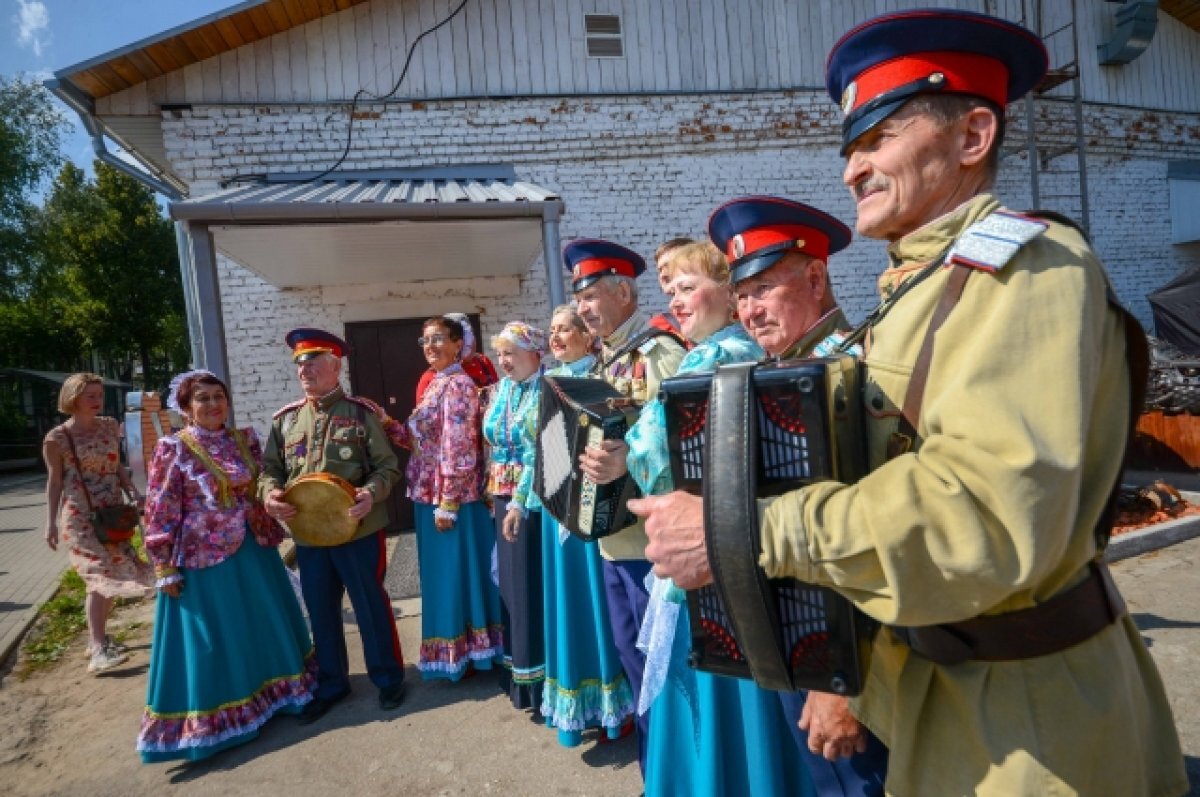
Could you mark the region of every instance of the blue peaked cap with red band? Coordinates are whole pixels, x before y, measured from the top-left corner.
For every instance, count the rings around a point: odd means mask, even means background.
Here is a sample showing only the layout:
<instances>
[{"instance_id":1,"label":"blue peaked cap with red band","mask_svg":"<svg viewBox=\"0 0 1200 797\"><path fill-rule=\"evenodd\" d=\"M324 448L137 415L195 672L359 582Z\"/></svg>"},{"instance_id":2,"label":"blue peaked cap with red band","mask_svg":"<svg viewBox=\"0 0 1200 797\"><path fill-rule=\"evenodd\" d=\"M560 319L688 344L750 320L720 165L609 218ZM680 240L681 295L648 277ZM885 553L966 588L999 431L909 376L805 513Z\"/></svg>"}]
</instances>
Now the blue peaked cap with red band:
<instances>
[{"instance_id":1,"label":"blue peaked cap with red band","mask_svg":"<svg viewBox=\"0 0 1200 797\"><path fill-rule=\"evenodd\" d=\"M286 334L285 341L293 353L292 357L295 363L302 363L323 353L330 353L339 358L346 356L349 352L349 346L345 341L329 332L314 328L301 327L293 329Z\"/></svg>"},{"instance_id":2,"label":"blue peaked cap with red band","mask_svg":"<svg viewBox=\"0 0 1200 797\"><path fill-rule=\"evenodd\" d=\"M1026 94L1040 82L1048 69L1048 56L1043 42L1032 32L1012 22L987 15L950 9L916 9L874 17L850 30L832 48L826 64L826 86L830 96L844 111L842 154L851 143L898 110L908 100L920 93L971 94L988 100L1000 108Z\"/></svg>"},{"instance_id":3,"label":"blue peaked cap with red band","mask_svg":"<svg viewBox=\"0 0 1200 797\"><path fill-rule=\"evenodd\" d=\"M830 255L846 248L852 238L848 227L827 213L800 202L774 196L748 196L729 201L717 208L710 217L708 227L710 239L729 258L731 284L735 284L768 269L790 252L798 251L825 262Z\"/></svg>"},{"instance_id":4,"label":"blue peaked cap with red band","mask_svg":"<svg viewBox=\"0 0 1200 797\"><path fill-rule=\"evenodd\" d=\"M578 239L567 244L563 250L563 259L566 270L572 274L572 291L578 293L605 276L615 275L635 278L644 272L646 267L645 260L635 252L623 246L600 239Z\"/></svg>"}]
</instances>

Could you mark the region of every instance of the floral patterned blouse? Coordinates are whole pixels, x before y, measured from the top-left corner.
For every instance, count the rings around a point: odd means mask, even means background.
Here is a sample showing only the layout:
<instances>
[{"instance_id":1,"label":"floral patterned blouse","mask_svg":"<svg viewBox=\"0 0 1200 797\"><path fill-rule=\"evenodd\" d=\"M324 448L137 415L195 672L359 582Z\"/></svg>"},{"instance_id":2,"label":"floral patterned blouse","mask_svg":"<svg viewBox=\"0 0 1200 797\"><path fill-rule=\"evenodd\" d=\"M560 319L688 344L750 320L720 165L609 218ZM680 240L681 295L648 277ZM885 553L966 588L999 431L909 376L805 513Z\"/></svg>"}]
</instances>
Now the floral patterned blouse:
<instances>
[{"instance_id":1,"label":"floral patterned blouse","mask_svg":"<svg viewBox=\"0 0 1200 797\"><path fill-rule=\"evenodd\" d=\"M663 405L655 397L644 405L637 421L626 434L626 442L630 448L627 458L628 470L643 492L648 495L665 494L673 489L668 453L666 417ZM717 331L699 343L684 356L676 375L681 375L693 372L712 372L719 364L754 361L765 357L765 353L739 323L733 323Z\"/></svg>"},{"instance_id":2,"label":"floral patterned blouse","mask_svg":"<svg viewBox=\"0 0 1200 797\"><path fill-rule=\"evenodd\" d=\"M436 374L405 425L389 429L389 436L398 444L411 450L406 472L408 498L417 503L446 506L456 506L479 500L482 494L483 457L480 452L481 407L477 385L456 363Z\"/></svg>"},{"instance_id":3,"label":"floral patterned blouse","mask_svg":"<svg viewBox=\"0 0 1200 797\"><path fill-rule=\"evenodd\" d=\"M532 410L536 420L539 403L542 369L520 383L506 376L495 387L483 421L483 434L491 450L488 469L487 492L493 496L511 496L515 493L524 469L524 452L520 424Z\"/></svg>"},{"instance_id":4,"label":"floral patterned blouse","mask_svg":"<svg viewBox=\"0 0 1200 797\"><path fill-rule=\"evenodd\" d=\"M261 546L276 546L283 540L283 528L268 515L255 496L255 481L262 464L262 446L253 428L241 429L253 461L247 464L230 430L209 431L194 425L186 429L228 479L229 506L223 505L221 484L208 467L177 434L159 440L150 466L145 505L145 546L147 554L155 565L197 569L220 564L239 549L248 526Z\"/></svg>"}]
</instances>

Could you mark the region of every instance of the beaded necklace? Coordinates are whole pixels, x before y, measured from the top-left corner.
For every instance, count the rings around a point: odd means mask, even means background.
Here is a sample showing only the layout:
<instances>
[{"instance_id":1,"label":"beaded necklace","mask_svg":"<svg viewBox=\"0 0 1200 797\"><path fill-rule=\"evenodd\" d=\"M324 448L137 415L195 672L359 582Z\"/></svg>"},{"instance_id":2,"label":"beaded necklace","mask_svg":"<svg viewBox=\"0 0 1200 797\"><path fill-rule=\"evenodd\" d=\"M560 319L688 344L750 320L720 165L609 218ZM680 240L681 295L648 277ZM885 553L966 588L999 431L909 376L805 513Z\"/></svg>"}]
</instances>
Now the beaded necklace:
<instances>
[{"instance_id":1,"label":"beaded necklace","mask_svg":"<svg viewBox=\"0 0 1200 797\"><path fill-rule=\"evenodd\" d=\"M514 420L522 417L528 404L535 392L534 388L534 380L540 377L543 369L539 367L538 371L532 377L520 382L513 381L511 390L507 392L504 398L505 404L501 414L502 424L498 437L503 443L507 461L511 461L516 458L517 452ZM517 399L512 399L515 393Z\"/></svg>"}]
</instances>

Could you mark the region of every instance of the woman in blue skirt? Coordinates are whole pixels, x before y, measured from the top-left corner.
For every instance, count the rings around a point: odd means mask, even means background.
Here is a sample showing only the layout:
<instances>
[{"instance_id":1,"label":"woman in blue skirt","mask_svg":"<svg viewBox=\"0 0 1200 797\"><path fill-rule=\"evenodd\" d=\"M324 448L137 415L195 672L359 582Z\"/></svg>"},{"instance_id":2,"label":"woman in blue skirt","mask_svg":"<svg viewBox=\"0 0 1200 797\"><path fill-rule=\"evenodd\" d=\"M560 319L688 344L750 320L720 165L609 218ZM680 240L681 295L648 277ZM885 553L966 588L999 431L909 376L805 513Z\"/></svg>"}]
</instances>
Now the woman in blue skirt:
<instances>
[{"instance_id":1,"label":"woman in blue skirt","mask_svg":"<svg viewBox=\"0 0 1200 797\"><path fill-rule=\"evenodd\" d=\"M261 467L261 446L253 429L226 429L229 412L228 390L220 379L207 371L192 371L174 380L168 404L189 420L185 429L158 442L150 469L145 514L145 548L156 569L158 596L145 709L136 747L145 763L175 759L198 760L256 737L260 727L276 713L299 713L315 690L315 657L310 635L277 548L284 530L268 516L255 496L255 479Z\"/></svg>"},{"instance_id":2,"label":"woman in blue skirt","mask_svg":"<svg viewBox=\"0 0 1200 797\"><path fill-rule=\"evenodd\" d=\"M422 636L418 666L424 679L446 679L457 681L479 669L488 669L500 664L504 653L499 593L491 578L491 555L495 539L492 516L482 499L484 461L480 449L481 405L476 383L465 373L460 362L466 334L463 322L440 316L427 319L418 342L435 374L406 424L388 424L392 441L412 450L406 470L408 496L414 503L422 602Z\"/></svg>"},{"instance_id":3,"label":"woman in blue skirt","mask_svg":"<svg viewBox=\"0 0 1200 797\"><path fill-rule=\"evenodd\" d=\"M668 582L655 580L638 644L648 653L639 712L651 707L644 792L649 796L796 795L812 794L812 785L803 762L796 754L786 717L776 692L761 689L752 681L694 671L687 664L690 642L688 614L683 593ZM684 335L697 345L682 360L677 374L713 371L720 364L762 359L764 353L736 320L727 259L714 245L702 241L679 248L660 267L671 309ZM645 494L663 494L674 489L668 459L665 412L661 403L653 399L643 407L638 420L626 436L628 470Z\"/></svg>"},{"instance_id":4,"label":"woman in blue skirt","mask_svg":"<svg viewBox=\"0 0 1200 797\"><path fill-rule=\"evenodd\" d=\"M568 748L580 745L584 728L601 728L602 739L615 739L632 732L633 696L612 639L599 547L571 535L549 513L542 511L541 530L546 672L541 708L546 725L557 729L559 742ZM560 363L549 375L585 376L595 360L591 353L593 339L572 306L561 306L554 311L549 332L549 350ZM521 424L525 467L513 501L520 501L530 512L542 507L532 487L535 466L537 406L528 409Z\"/></svg>"}]
</instances>

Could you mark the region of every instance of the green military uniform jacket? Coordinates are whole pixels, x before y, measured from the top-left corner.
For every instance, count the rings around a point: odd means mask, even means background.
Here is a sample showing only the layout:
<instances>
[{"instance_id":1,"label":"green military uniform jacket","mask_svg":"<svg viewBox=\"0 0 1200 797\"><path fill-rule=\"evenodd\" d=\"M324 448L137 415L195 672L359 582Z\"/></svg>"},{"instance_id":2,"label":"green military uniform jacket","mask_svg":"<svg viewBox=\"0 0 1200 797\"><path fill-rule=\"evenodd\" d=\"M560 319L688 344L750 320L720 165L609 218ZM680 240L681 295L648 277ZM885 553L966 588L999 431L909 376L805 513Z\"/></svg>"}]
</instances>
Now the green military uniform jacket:
<instances>
[{"instance_id":1,"label":"green military uniform jacket","mask_svg":"<svg viewBox=\"0 0 1200 797\"><path fill-rule=\"evenodd\" d=\"M668 335L656 335L640 346L610 363L600 375L624 395L642 402L657 396L660 382L675 374L686 352L680 343ZM611 560L645 559L645 551L648 541L643 522L639 521L616 533L602 538L598 542L602 556ZM604 341L599 363L605 363L633 337L648 328L650 315L639 309Z\"/></svg>"},{"instance_id":2,"label":"green military uniform jacket","mask_svg":"<svg viewBox=\"0 0 1200 797\"><path fill-rule=\"evenodd\" d=\"M393 487L401 478L398 461L379 420L370 406L348 395L339 387L317 400L302 400L286 406L275 414L264 453L263 470L258 481L259 496L263 501L273 489L289 487L299 476L319 472L337 475L356 487L364 487L372 492L374 499L372 509L362 521L352 540L359 539L384 527L388 521L386 500Z\"/></svg>"},{"instance_id":3,"label":"green military uniform jacket","mask_svg":"<svg viewBox=\"0 0 1200 797\"><path fill-rule=\"evenodd\" d=\"M820 343L836 333L848 329L850 325L846 317L840 308L835 308L820 319L781 355L780 360L806 358L812 356L813 349Z\"/></svg>"},{"instance_id":4,"label":"green military uniform jacket","mask_svg":"<svg viewBox=\"0 0 1200 797\"><path fill-rule=\"evenodd\" d=\"M834 586L868 614L888 625L923 626L1033 607L1080 581L1098 554L1093 532L1121 463L1128 415L1129 383L1121 318L1106 300L1107 275L1084 239L1071 227L1052 222L995 273L975 272L937 336L914 450L885 463L887 437L896 430L907 387L926 327L951 271L944 268L903 297L876 327L866 358L865 406L870 474L853 486L824 482L783 496L763 510L761 564L769 574ZM1170 795L1188 790L1180 749L1161 679L1132 620L1127 616L1093 637L1060 653L1014 662L973 661L945 668L915 654L886 627L876 637L865 692L852 704L856 713L890 748L887 792L896 795ZM889 246L892 270L935 260L974 223L1000 208L995 198L984 194Z\"/></svg>"}]
</instances>

